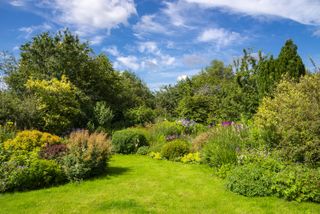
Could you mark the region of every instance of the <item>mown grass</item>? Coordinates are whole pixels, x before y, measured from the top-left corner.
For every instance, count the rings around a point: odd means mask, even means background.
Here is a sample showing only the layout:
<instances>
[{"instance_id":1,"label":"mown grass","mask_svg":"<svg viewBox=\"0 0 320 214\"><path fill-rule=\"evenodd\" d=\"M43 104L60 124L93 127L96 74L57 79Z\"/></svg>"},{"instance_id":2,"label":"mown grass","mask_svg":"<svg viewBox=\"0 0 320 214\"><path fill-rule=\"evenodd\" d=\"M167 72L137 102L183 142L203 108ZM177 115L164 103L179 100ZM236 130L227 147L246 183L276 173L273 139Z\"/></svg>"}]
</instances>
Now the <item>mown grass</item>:
<instances>
[{"instance_id":1,"label":"mown grass","mask_svg":"<svg viewBox=\"0 0 320 214\"><path fill-rule=\"evenodd\" d=\"M67 184L62 186L27 192L0 194L0 213L110 213L251 213L279 213L283 214L306 213L320 213L320 205L313 203L306 203L290 202L280 199L272 197L258 198L249 198L241 196L225 190L223 181L211 175L211 171L207 166L191 165L187 165L180 163L154 160L144 156L131 155L127 156L121 155L115 155L112 160L109 167L109 174L95 179L79 183Z\"/></svg>"}]
</instances>

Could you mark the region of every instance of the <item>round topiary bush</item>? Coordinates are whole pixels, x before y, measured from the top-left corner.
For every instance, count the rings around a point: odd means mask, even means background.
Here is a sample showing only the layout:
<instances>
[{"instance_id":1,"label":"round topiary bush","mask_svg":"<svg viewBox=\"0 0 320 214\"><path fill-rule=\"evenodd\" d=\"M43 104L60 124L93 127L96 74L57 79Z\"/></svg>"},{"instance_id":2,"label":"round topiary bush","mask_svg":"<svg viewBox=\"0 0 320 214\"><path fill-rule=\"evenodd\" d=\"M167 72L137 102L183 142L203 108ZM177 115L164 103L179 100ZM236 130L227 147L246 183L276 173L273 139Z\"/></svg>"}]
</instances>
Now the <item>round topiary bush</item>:
<instances>
[{"instance_id":1,"label":"round topiary bush","mask_svg":"<svg viewBox=\"0 0 320 214\"><path fill-rule=\"evenodd\" d=\"M139 147L143 146L147 146L148 144L147 140L144 134L136 130L130 129L124 129L126 130L117 131L113 134L112 141L113 147L113 151L117 153L128 154L136 153Z\"/></svg>"},{"instance_id":2,"label":"round topiary bush","mask_svg":"<svg viewBox=\"0 0 320 214\"><path fill-rule=\"evenodd\" d=\"M182 157L186 154L188 154L190 150L190 148L189 144L185 141L178 139L167 143L162 147L161 152L161 156L169 160L177 160Z\"/></svg>"}]
</instances>

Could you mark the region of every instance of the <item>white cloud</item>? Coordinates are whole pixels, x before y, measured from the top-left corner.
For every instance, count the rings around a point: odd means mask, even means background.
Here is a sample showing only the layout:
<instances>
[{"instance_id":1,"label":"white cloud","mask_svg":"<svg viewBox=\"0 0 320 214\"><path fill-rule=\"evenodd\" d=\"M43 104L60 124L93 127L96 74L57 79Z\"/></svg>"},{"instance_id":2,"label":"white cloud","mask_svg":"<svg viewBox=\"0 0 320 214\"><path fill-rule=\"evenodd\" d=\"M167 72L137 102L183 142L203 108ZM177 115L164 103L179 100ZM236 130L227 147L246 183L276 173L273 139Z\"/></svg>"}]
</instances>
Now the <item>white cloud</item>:
<instances>
[{"instance_id":1,"label":"white cloud","mask_svg":"<svg viewBox=\"0 0 320 214\"><path fill-rule=\"evenodd\" d=\"M190 3L195 3L201 6L209 8L224 8L234 12L238 12L253 16L262 15L266 15L275 16L283 18L292 20L303 24L314 25L320 25L320 0L254 0L256 1L248 0L183 0Z\"/></svg>"},{"instance_id":2,"label":"white cloud","mask_svg":"<svg viewBox=\"0 0 320 214\"><path fill-rule=\"evenodd\" d=\"M41 25L34 25L27 27L23 27L19 28L19 31L24 33L25 34L24 37L27 38L28 38L34 34L37 33L45 31L48 31L52 29L51 25L50 25L46 23L45 23Z\"/></svg>"},{"instance_id":3,"label":"white cloud","mask_svg":"<svg viewBox=\"0 0 320 214\"><path fill-rule=\"evenodd\" d=\"M184 4L180 1L176 1L178 2L165 2L166 7L167 8L163 9L163 13L169 17L171 21L171 24L178 27L183 26L185 26L186 19L182 14L182 13L185 9L185 4Z\"/></svg>"},{"instance_id":4,"label":"white cloud","mask_svg":"<svg viewBox=\"0 0 320 214\"><path fill-rule=\"evenodd\" d=\"M140 37L141 35L151 33L159 33L168 34L170 33L168 29L162 24L155 21L155 15L144 15L146 16L142 16L139 22L133 26L134 31L136 32L136 36Z\"/></svg>"},{"instance_id":5,"label":"white cloud","mask_svg":"<svg viewBox=\"0 0 320 214\"><path fill-rule=\"evenodd\" d=\"M241 36L239 33L226 30L227 29L219 28L211 28L203 31L198 37L198 41L203 42L212 42L216 44L219 47L227 46L235 42L239 42L240 39L241 41Z\"/></svg>"},{"instance_id":6,"label":"white cloud","mask_svg":"<svg viewBox=\"0 0 320 214\"><path fill-rule=\"evenodd\" d=\"M158 48L157 43L152 41L148 41L146 42L140 42L138 46L139 51L143 53L144 52L154 53L159 51Z\"/></svg>"},{"instance_id":7,"label":"white cloud","mask_svg":"<svg viewBox=\"0 0 320 214\"><path fill-rule=\"evenodd\" d=\"M9 3L13 6L17 7L21 7L25 5L25 1L23 0L10 0Z\"/></svg>"},{"instance_id":8,"label":"white cloud","mask_svg":"<svg viewBox=\"0 0 320 214\"><path fill-rule=\"evenodd\" d=\"M96 35L92 37L89 39L90 44L93 45L100 45L103 41L105 37L106 36Z\"/></svg>"},{"instance_id":9,"label":"white cloud","mask_svg":"<svg viewBox=\"0 0 320 214\"><path fill-rule=\"evenodd\" d=\"M116 27L121 24L127 24L127 20L133 15L137 13L133 0L89 0L67 0L69 1L61 0L55 0L51 5L56 11L56 17L59 17L58 20L60 23L65 24L76 27L80 31L86 32L92 30L110 30Z\"/></svg>"},{"instance_id":10,"label":"white cloud","mask_svg":"<svg viewBox=\"0 0 320 214\"><path fill-rule=\"evenodd\" d=\"M177 81L180 81L185 80L189 77L188 76L184 74L185 75L181 75L177 77Z\"/></svg>"},{"instance_id":11,"label":"white cloud","mask_svg":"<svg viewBox=\"0 0 320 214\"><path fill-rule=\"evenodd\" d=\"M134 70L138 70L140 67L137 57L133 56L129 55L131 56L120 56L116 58L118 59L116 59L118 63L128 69Z\"/></svg>"}]
</instances>

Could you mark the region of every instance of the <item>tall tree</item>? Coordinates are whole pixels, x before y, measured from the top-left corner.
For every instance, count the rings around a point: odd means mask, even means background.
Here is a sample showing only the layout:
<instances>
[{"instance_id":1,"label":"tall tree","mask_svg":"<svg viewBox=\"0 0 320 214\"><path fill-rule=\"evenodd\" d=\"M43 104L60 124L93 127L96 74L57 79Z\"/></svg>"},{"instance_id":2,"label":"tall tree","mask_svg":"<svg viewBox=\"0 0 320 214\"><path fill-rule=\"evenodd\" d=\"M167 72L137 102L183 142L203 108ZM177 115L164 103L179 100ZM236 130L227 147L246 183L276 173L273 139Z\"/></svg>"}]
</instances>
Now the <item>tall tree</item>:
<instances>
[{"instance_id":1,"label":"tall tree","mask_svg":"<svg viewBox=\"0 0 320 214\"><path fill-rule=\"evenodd\" d=\"M306 74L306 70L302 60L297 51L297 45L294 44L293 40L289 39L285 43L281 50L277 60L276 77L275 76L276 81L278 81L283 77L281 76L286 75L296 81L298 81L300 77Z\"/></svg>"}]
</instances>

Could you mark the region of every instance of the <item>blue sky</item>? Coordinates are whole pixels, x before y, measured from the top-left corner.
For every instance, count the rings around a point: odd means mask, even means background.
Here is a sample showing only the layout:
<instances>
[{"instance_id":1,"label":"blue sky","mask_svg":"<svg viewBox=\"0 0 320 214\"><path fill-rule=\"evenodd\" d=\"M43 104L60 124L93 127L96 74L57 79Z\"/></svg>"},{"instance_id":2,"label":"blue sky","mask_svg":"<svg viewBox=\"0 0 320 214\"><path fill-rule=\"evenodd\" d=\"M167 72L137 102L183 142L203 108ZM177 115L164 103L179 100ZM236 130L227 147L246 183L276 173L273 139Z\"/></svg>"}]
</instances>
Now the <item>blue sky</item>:
<instances>
[{"instance_id":1,"label":"blue sky","mask_svg":"<svg viewBox=\"0 0 320 214\"><path fill-rule=\"evenodd\" d=\"M308 58L312 57L316 62L320 62L320 0L192 0L59 0L0 0L0 50L5 50L17 55L19 54L19 46L29 40L35 35L45 31L55 32L62 29L67 28L78 34L83 41L88 40L96 53L105 53L110 59L116 69L133 71L146 82L151 89L158 89L161 85L175 83L178 79L195 74L205 67L214 59L219 59L228 64L241 55L243 48L251 48L255 51L261 50L265 53L277 55L281 47L287 39L292 38L299 48L298 50L308 68L312 68Z\"/></svg>"}]
</instances>

